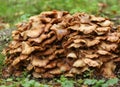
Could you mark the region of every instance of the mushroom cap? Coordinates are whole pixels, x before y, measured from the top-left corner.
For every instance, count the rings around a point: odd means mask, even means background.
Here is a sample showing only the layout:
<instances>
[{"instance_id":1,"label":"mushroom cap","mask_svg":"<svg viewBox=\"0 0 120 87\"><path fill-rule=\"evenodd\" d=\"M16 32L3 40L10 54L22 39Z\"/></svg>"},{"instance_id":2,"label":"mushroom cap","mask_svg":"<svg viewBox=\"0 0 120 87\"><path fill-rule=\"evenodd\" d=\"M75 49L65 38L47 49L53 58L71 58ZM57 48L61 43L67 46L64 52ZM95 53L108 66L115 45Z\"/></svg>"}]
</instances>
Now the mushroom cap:
<instances>
[{"instance_id":1,"label":"mushroom cap","mask_svg":"<svg viewBox=\"0 0 120 87\"><path fill-rule=\"evenodd\" d=\"M86 64L83 60L79 59L75 61L73 65L75 67L82 67L86 66Z\"/></svg>"},{"instance_id":2,"label":"mushroom cap","mask_svg":"<svg viewBox=\"0 0 120 87\"><path fill-rule=\"evenodd\" d=\"M93 69L101 72L101 74L108 77L115 76L114 73L113 73L116 67L116 62L119 63L120 61L120 44L119 46L120 40L120 32L119 34L120 27L115 27L114 23L109 20L108 18L98 17L96 16L83 13L76 13L72 15L65 11L46 11L48 12L43 12L40 14L29 18L28 22L24 22L17 25L17 30L13 31L12 34L13 39L8 46L3 52L6 56L5 63L7 65L5 69L3 69L3 73L5 77L9 76L12 74L16 76L19 76L25 69L33 75L33 77L38 78L48 78L59 77L60 75L64 75L70 77L74 77L81 74L87 70L92 68Z\"/></svg>"}]
</instances>

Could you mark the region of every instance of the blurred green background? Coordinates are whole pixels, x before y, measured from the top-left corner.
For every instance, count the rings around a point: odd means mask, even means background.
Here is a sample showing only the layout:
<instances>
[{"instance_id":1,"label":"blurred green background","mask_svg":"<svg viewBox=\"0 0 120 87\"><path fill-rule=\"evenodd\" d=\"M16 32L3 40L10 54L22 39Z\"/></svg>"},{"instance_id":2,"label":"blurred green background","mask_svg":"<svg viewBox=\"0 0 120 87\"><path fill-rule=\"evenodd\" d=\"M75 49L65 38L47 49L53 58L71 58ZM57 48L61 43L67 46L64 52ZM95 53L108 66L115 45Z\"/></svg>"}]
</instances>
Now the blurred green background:
<instances>
[{"instance_id":1,"label":"blurred green background","mask_svg":"<svg viewBox=\"0 0 120 87\"><path fill-rule=\"evenodd\" d=\"M24 20L30 16L38 14L43 11L54 10L65 10L70 12L71 13L80 12L84 12L97 15L103 16L114 17L119 15L120 13L120 9L119 11L120 5L120 0L0 0L0 19L4 21L5 22L12 24L19 22L23 20Z\"/></svg>"}]
</instances>

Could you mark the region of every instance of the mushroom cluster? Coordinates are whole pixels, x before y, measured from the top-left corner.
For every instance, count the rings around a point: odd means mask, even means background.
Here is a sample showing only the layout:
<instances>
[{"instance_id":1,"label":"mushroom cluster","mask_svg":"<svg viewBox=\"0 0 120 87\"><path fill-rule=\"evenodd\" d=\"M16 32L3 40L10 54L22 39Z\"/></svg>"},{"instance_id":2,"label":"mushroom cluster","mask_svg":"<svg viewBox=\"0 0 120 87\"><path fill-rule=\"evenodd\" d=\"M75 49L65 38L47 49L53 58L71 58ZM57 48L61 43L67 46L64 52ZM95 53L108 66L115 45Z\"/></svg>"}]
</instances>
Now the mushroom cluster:
<instances>
[{"instance_id":1,"label":"mushroom cluster","mask_svg":"<svg viewBox=\"0 0 120 87\"><path fill-rule=\"evenodd\" d=\"M22 71L26 70L31 73L36 78L50 78L57 77L61 75L65 75L67 77L74 77L75 75L79 75L81 74L90 68L94 69L106 77L114 77L114 71L116 67L116 62L120 62L120 31L119 33L117 29L114 29L114 24L107 18L99 17L93 16L95 15L90 15L83 13L77 13L72 15L65 11L50 11L46 12L43 12L39 15L30 17L28 22L25 22L18 25L17 26L18 29L12 32L12 34L13 40L3 52L6 56L6 58L5 62L7 66L3 71L3 76L8 76L12 74L16 76L20 75Z\"/></svg>"}]
</instances>

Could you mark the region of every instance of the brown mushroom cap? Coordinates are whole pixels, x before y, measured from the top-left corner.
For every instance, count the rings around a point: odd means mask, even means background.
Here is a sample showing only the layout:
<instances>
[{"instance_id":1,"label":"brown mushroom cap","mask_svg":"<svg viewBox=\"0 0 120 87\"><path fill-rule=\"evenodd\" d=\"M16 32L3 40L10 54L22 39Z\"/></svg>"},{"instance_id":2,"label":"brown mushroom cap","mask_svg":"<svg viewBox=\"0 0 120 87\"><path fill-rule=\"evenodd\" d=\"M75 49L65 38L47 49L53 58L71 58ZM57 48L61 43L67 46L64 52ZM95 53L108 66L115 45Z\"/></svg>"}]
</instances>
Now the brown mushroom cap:
<instances>
[{"instance_id":1,"label":"brown mushroom cap","mask_svg":"<svg viewBox=\"0 0 120 87\"><path fill-rule=\"evenodd\" d=\"M100 71L103 76L108 77L115 77L114 73L113 73L116 67L116 62L119 63L120 61L120 31L119 33L120 27L118 26L116 30L112 28L116 25L107 18L99 17L96 16L83 13L76 13L72 15L65 11L50 11L46 12L43 12L37 16L33 16L29 18L28 22L24 22L17 25L17 30L13 31L12 34L13 39L8 46L3 52L5 54L6 58L5 63L7 66L3 71L3 76L7 77L11 74L18 76L26 69L29 72L36 78L48 78L59 77L60 75L64 75L67 77L75 77L77 73L77 75L81 74L90 68Z\"/></svg>"},{"instance_id":2,"label":"brown mushroom cap","mask_svg":"<svg viewBox=\"0 0 120 87\"><path fill-rule=\"evenodd\" d=\"M86 66L86 64L83 60L79 59L75 61L73 65L75 67L82 67Z\"/></svg>"}]
</instances>

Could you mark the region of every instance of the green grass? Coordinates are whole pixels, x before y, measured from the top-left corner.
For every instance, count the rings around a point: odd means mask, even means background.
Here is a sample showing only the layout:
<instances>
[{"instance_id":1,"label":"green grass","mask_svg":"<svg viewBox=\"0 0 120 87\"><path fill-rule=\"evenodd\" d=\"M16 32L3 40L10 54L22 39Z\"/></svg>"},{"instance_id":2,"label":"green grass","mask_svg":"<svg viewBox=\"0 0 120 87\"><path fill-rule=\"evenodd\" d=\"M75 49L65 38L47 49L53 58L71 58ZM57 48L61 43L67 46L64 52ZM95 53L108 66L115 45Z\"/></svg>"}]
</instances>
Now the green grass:
<instances>
[{"instance_id":1,"label":"green grass","mask_svg":"<svg viewBox=\"0 0 120 87\"><path fill-rule=\"evenodd\" d=\"M95 79L78 79L76 80L72 78L68 78L70 79L64 77L64 76L59 77L61 78L55 79L54 78L54 83L56 84L50 84L44 83L45 78L44 80L40 82L41 81L37 81L33 79L30 79L30 76L25 77L24 75L23 77L19 78L14 78L10 77L12 78L2 79L0 81L0 87L80 87L84 86L97 87L109 87L113 86L111 87L116 87L115 83L116 84L118 83L118 79L116 78L106 80L104 79L99 80ZM47 82L47 79L46 80Z\"/></svg>"},{"instance_id":2,"label":"green grass","mask_svg":"<svg viewBox=\"0 0 120 87\"><path fill-rule=\"evenodd\" d=\"M22 20L23 20L22 17L26 18L32 15L34 15L38 14L43 11L54 10L66 10L70 12L70 13L81 12L85 12L93 14L102 15L113 15L113 16L120 13L119 6L120 8L120 1L118 0L74 0L76 1L72 0L31 0L33 1L27 0L0 0L0 17L4 19L7 22L11 24L18 22ZM106 3L107 5L107 7L103 9L102 14L100 11L100 7L97 5L100 3Z\"/></svg>"}]
</instances>

